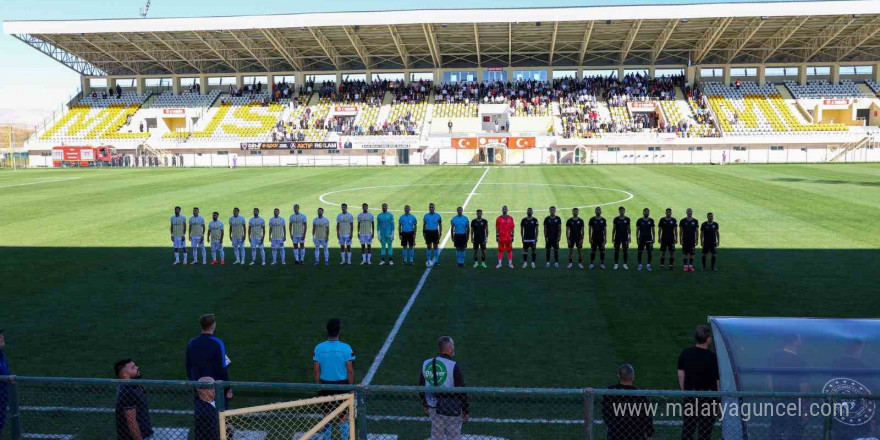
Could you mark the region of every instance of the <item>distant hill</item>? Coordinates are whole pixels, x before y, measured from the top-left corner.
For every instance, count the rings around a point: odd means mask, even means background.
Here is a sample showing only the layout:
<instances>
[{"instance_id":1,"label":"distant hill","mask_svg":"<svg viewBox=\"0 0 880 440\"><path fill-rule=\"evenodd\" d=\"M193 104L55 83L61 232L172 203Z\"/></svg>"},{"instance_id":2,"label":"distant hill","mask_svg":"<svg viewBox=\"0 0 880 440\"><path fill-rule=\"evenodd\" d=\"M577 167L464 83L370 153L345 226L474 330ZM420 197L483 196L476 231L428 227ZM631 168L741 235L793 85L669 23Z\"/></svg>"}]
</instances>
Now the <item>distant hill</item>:
<instances>
[{"instance_id":1,"label":"distant hill","mask_svg":"<svg viewBox=\"0 0 880 440\"><path fill-rule=\"evenodd\" d=\"M0 123L0 150L4 150L9 148L10 140L10 130L12 130L12 139L16 148L21 147L26 139L33 133L33 126L23 126Z\"/></svg>"}]
</instances>

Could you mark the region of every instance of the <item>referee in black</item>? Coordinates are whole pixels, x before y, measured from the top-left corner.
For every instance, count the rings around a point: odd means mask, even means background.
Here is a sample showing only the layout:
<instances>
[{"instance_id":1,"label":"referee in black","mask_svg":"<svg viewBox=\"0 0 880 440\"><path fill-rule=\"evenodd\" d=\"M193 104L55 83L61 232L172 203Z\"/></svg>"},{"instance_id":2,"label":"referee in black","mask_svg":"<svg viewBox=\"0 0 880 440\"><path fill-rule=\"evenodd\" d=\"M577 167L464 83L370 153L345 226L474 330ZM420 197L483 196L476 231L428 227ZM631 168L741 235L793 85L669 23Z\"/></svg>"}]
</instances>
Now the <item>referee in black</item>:
<instances>
[{"instance_id":1,"label":"referee in black","mask_svg":"<svg viewBox=\"0 0 880 440\"><path fill-rule=\"evenodd\" d=\"M482 209L478 209L476 212L477 217L471 221L470 227L474 254L474 267L481 267L486 268L486 246L488 238L488 221L483 218L483 213ZM478 251L481 251L481 259L478 253Z\"/></svg>"}]
</instances>

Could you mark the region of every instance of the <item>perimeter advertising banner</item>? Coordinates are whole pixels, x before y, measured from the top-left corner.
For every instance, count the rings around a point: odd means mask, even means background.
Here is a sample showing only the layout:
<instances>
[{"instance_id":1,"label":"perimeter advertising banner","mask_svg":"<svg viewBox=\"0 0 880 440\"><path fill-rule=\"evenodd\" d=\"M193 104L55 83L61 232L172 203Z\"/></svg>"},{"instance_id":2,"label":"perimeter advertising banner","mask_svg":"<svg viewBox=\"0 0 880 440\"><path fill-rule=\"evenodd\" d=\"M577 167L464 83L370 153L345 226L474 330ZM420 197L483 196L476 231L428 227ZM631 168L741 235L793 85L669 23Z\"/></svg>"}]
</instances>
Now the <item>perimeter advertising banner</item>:
<instances>
[{"instance_id":1,"label":"perimeter advertising banner","mask_svg":"<svg viewBox=\"0 0 880 440\"><path fill-rule=\"evenodd\" d=\"M283 150L318 149L323 150L338 149L339 147L338 142L253 142L249 143L241 143L240 146L241 150Z\"/></svg>"},{"instance_id":2,"label":"perimeter advertising banner","mask_svg":"<svg viewBox=\"0 0 880 440\"><path fill-rule=\"evenodd\" d=\"M470 138L451 138L451 147L455 149L476 149L480 146L502 145L510 149L530 149L536 147L536 137L472 137Z\"/></svg>"}]
</instances>

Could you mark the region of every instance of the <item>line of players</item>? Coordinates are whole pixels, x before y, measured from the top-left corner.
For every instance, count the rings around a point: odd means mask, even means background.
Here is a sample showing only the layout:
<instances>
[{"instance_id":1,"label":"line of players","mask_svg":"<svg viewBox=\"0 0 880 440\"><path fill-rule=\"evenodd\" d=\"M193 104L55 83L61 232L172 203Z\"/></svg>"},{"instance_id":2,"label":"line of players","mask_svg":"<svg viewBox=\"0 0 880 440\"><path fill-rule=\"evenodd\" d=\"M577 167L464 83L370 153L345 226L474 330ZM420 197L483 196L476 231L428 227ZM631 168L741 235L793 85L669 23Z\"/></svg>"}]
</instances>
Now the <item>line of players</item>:
<instances>
[{"instance_id":1,"label":"line of players","mask_svg":"<svg viewBox=\"0 0 880 440\"><path fill-rule=\"evenodd\" d=\"M688 207L686 217L677 222L669 208L657 223L650 216L650 209L644 208L642 217L635 221L638 269L643 270L643 253L647 254L647 270L651 270L654 241L660 242L660 268L665 269L667 252L669 257L669 270L674 270L675 245L681 242L684 271L693 271L697 242L702 246L702 269L706 269L707 255L711 255L711 270L716 270L717 249L720 244L719 226L710 211L701 225ZM341 204L341 213L336 216L336 233L340 246L341 264L351 264L352 235L356 226L361 248L362 265L372 263L372 243L377 231L381 249L381 265L393 265L393 243L396 229L403 249L403 264L413 266L415 239L418 221L407 206L396 223L386 203L382 203L382 212L374 217L365 202L356 218L348 210L347 204ZM175 259L173 264L189 264L186 243L188 236L193 252L193 264L198 264L197 251L201 250L202 264L206 264L205 233L210 244L213 265L225 263L224 240L226 232L218 212L214 212L206 230L205 219L199 215L199 208L193 208L193 216L188 219L180 214L181 207L175 207L170 229ZM572 208L572 217L565 222L565 236L569 251L568 269L573 268L575 251L577 255L577 267L583 269L583 244L586 237L590 246L590 269L594 268L598 253L600 268L605 269L605 253L607 237L607 222L600 207L596 207L594 216L585 221L580 217L578 208ZM473 221L464 216L462 207L457 207L457 213L450 222L458 267L464 267L469 242L473 250L474 267L486 267L486 247L489 237L489 224L479 208ZM293 244L294 264L304 264L306 235L309 231L307 219L296 203L287 223L276 207L268 224L273 266L280 252L281 264L286 264L285 243L289 235ZM246 221L236 207L228 221L228 233L235 256L235 264L246 264L245 237L250 241L251 265L256 263L259 250L263 266L267 264L264 243L266 236L266 222L255 207L253 217ZM442 218L432 202L422 220L427 257L426 268L439 264L439 246L443 228ZM496 267L501 269L505 252L509 267L514 268L513 246L515 233L515 223L505 205L495 222L495 239L498 246L498 262ZM614 269L618 269L621 255L624 269L628 269L628 252L632 234L631 220L625 214L625 208L619 207L619 216L613 217L611 234L614 250ZM538 238L540 225L531 208L527 208L527 216L521 220L519 234L523 250L523 268L536 267ZM562 233L562 218L556 215L556 208L551 206L543 224L547 268L554 267L559 268L559 250ZM324 265L329 265L330 221L319 207L311 229L315 255L314 265L319 265L323 249ZM655 241L655 231L658 227L660 232Z\"/></svg>"}]
</instances>

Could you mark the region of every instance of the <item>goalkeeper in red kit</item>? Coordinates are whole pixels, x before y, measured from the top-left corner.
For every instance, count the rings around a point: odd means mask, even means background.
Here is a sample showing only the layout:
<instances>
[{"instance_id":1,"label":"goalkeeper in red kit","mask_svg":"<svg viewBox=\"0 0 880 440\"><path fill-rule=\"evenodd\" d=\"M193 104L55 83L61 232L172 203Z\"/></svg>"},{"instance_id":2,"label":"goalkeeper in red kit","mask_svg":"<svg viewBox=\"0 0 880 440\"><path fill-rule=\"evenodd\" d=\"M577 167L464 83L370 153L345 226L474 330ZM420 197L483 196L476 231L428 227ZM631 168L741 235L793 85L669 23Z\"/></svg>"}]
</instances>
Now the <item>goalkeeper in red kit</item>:
<instances>
[{"instance_id":1,"label":"goalkeeper in red kit","mask_svg":"<svg viewBox=\"0 0 880 440\"><path fill-rule=\"evenodd\" d=\"M498 262L496 269L502 267L502 261L504 253L507 252L508 258L508 264L511 269L514 268L513 261L513 242L515 221L512 217L508 215L508 206L502 206L502 215L496 218L496 240L498 244Z\"/></svg>"}]
</instances>

